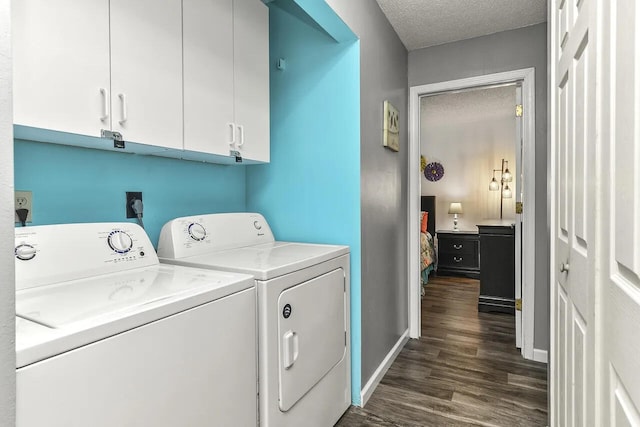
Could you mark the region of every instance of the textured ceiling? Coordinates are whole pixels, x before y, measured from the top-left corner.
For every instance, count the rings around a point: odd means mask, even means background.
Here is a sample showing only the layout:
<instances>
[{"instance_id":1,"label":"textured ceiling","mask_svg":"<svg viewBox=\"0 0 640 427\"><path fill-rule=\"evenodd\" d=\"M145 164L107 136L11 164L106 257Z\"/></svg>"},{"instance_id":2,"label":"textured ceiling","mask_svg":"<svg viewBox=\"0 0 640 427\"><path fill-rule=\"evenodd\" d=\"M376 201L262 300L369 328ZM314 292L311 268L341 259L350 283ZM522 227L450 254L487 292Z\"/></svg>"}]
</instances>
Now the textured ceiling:
<instances>
[{"instance_id":1,"label":"textured ceiling","mask_svg":"<svg viewBox=\"0 0 640 427\"><path fill-rule=\"evenodd\" d=\"M543 22L547 20L547 0L376 0L407 49L413 50L523 27Z\"/></svg>"},{"instance_id":2,"label":"textured ceiling","mask_svg":"<svg viewBox=\"0 0 640 427\"><path fill-rule=\"evenodd\" d=\"M421 97L421 127L426 128L430 127L453 126L472 123L480 124L491 120L499 120L504 118L513 119L515 115L516 93L515 85L476 89L459 92L451 92L430 96Z\"/></svg>"}]
</instances>

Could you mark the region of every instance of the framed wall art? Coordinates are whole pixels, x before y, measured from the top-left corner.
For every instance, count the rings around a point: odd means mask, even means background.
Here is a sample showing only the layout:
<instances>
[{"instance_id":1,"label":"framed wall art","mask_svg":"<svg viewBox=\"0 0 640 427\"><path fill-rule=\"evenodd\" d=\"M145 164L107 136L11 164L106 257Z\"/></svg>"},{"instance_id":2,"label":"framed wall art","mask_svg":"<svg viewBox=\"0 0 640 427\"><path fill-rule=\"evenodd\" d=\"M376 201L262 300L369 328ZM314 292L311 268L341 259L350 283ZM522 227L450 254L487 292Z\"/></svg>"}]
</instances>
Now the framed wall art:
<instances>
[{"instance_id":1,"label":"framed wall art","mask_svg":"<svg viewBox=\"0 0 640 427\"><path fill-rule=\"evenodd\" d=\"M398 111L390 102L385 100L384 103L384 113L383 136L383 146L384 146L394 151L399 151L399 115Z\"/></svg>"}]
</instances>

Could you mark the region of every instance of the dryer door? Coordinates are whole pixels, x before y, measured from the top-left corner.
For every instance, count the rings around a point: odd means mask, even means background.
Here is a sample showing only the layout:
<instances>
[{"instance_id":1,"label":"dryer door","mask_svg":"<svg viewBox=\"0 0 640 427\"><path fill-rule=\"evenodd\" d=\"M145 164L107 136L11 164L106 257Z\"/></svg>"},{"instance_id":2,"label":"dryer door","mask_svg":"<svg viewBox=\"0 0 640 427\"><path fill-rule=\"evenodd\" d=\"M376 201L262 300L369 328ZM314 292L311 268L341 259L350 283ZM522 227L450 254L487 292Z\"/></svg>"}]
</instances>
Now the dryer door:
<instances>
[{"instance_id":1,"label":"dryer door","mask_svg":"<svg viewBox=\"0 0 640 427\"><path fill-rule=\"evenodd\" d=\"M287 411L331 370L344 356L346 351L345 316L345 283L344 272L341 268L330 272L285 290L281 293L278 301L279 313L278 331L279 335L279 406L281 411Z\"/></svg>"}]
</instances>

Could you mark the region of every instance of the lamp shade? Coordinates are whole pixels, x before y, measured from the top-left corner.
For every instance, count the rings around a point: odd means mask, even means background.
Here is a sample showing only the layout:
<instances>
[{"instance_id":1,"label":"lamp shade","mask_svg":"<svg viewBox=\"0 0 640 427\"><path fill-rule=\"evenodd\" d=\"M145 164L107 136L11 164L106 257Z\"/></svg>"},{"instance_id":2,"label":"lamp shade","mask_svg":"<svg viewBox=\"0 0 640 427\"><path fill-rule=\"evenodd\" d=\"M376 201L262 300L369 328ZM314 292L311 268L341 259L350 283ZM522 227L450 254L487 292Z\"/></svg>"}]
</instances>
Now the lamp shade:
<instances>
[{"instance_id":1,"label":"lamp shade","mask_svg":"<svg viewBox=\"0 0 640 427\"><path fill-rule=\"evenodd\" d=\"M460 202L452 202L449 207L448 213L451 214L461 214L463 213L462 206Z\"/></svg>"},{"instance_id":2,"label":"lamp shade","mask_svg":"<svg viewBox=\"0 0 640 427\"><path fill-rule=\"evenodd\" d=\"M508 167L508 161L505 160L505 166L506 166L503 172L502 173L502 179L506 182L512 182L513 178L513 177Z\"/></svg>"},{"instance_id":3,"label":"lamp shade","mask_svg":"<svg viewBox=\"0 0 640 427\"><path fill-rule=\"evenodd\" d=\"M500 185L496 179L495 180L495 176L490 183L489 186L489 190L492 191L497 191L500 189Z\"/></svg>"},{"instance_id":4,"label":"lamp shade","mask_svg":"<svg viewBox=\"0 0 640 427\"><path fill-rule=\"evenodd\" d=\"M507 184L503 190L502 193L502 197L506 199L508 198L512 198L512 191Z\"/></svg>"}]
</instances>

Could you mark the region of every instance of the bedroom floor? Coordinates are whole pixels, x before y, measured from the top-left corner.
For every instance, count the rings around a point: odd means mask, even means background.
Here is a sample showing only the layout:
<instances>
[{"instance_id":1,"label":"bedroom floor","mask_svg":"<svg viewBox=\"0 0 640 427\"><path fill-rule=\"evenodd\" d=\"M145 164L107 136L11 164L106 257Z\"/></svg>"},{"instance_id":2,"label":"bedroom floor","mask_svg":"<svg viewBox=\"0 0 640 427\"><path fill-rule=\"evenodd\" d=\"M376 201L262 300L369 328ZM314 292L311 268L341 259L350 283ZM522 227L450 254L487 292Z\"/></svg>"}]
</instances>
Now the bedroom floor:
<instances>
[{"instance_id":1,"label":"bedroom floor","mask_svg":"<svg viewBox=\"0 0 640 427\"><path fill-rule=\"evenodd\" d=\"M478 313L479 280L454 277L431 277L422 301L422 337L418 340L410 340L401 352L369 400L365 408L351 407L336 426L547 426L547 365L523 359L515 346L515 328L513 315Z\"/></svg>"}]
</instances>

